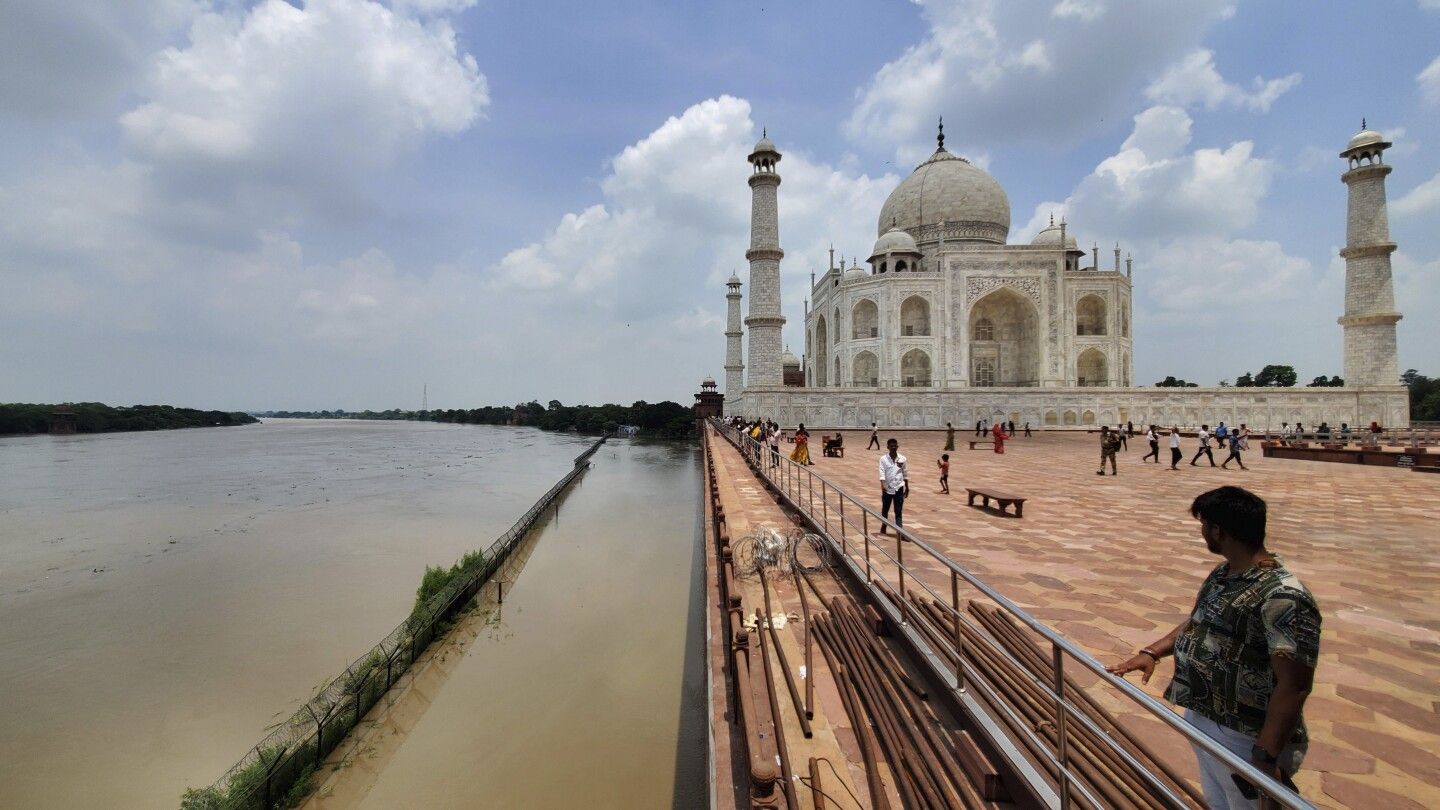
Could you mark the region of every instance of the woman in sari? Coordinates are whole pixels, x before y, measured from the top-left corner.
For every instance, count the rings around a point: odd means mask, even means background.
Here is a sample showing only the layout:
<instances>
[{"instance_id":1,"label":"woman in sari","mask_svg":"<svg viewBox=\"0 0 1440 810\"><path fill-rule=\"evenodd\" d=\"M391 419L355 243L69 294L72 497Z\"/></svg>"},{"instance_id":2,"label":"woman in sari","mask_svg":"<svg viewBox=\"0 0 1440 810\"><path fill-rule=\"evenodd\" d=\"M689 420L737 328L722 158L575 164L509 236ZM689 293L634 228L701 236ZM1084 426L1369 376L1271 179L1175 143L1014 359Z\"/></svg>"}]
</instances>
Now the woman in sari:
<instances>
[{"instance_id":1,"label":"woman in sari","mask_svg":"<svg viewBox=\"0 0 1440 810\"><path fill-rule=\"evenodd\" d=\"M952 423L948 422L946 424L946 442L944 447L944 451L955 451L954 442L955 431Z\"/></svg>"},{"instance_id":2,"label":"woman in sari","mask_svg":"<svg viewBox=\"0 0 1440 810\"><path fill-rule=\"evenodd\" d=\"M1004 444L1006 437L1006 432L1001 422L996 422L992 429L992 433L994 440L994 452L1000 454L1004 454Z\"/></svg>"},{"instance_id":3,"label":"woman in sari","mask_svg":"<svg viewBox=\"0 0 1440 810\"><path fill-rule=\"evenodd\" d=\"M808 448L808 432L802 422L798 427L794 435L794 440L795 448L790 457L792 461L800 464L809 465L813 465L810 459Z\"/></svg>"}]
</instances>

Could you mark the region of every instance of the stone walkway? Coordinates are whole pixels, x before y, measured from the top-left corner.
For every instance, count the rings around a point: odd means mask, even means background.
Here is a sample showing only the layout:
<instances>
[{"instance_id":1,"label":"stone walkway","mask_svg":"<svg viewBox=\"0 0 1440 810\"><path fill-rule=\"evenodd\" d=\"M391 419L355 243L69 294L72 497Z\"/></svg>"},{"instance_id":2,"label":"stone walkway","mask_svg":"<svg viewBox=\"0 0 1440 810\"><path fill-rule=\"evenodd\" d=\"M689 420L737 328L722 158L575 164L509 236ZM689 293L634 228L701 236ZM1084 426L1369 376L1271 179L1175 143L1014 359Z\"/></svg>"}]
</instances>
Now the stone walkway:
<instances>
[{"instance_id":1,"label":"stone walkway","mask_svg":"<svg viewBox=\"0 0 1440 810\"><path fill-rule=\"evenodd\" d=\"M1161 636L1186 616L1200 582L1219 560L1207 552L1187 506L1202 491L1225 484L1245 485L1269 503L1269 545L1317 596L1323 615L1322 653L1315 686L1305 711L1314 742L1298 782L1306 798L1322 806L1395 810L1440 806L1440 513L1440 477L1394 469L1261 458L1257 442L1245 458L1250 471L1188 466L1196 441L1187 438L1180 471L1139 461L1148 448L1139 436L1119 455L1120 475L1097 477L1098 435L1078 433L1041 433L1007 443L1005 455L967 448L973 433L957 432L948 496L939 494L935 464L944 442L943 432L881 431L897 438L912 470L912 495L906 503L906 526L1107 664ZM869 432L846 432L847 459L820 458L817 430L815 470L878 510L878 451L864 451ZM978 483L1028 497L1023 520L967 508L964 487ZM1144 736L1162 739L1168 757L1194 770L1188 748L1170 734ZM1172 671L1168 660L1145 690L1160 697ZM948 578L937 589L948 594Z\"/></svg>"}]
</instances>

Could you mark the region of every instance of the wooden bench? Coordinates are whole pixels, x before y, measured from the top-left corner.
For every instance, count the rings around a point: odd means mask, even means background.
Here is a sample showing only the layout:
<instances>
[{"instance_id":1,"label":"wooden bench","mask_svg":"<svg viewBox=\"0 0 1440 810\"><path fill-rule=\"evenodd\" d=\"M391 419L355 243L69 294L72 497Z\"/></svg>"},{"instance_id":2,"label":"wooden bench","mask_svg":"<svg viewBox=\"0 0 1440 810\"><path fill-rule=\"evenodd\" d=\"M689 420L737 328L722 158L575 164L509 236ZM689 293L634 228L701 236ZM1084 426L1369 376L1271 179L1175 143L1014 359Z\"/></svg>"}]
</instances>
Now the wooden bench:
<instances>
[{"instance_id":1,"label":"wooden bench","mask_svg":"<svg viewBox=\"0 0 1440 810\"><path fill-rule=\"evenodd\" d=\"M994 446L994 440L973 440L968 442L970 450L976 450L979 445Z\"/></svg>"},{"instance_id":2,"label":"wooden bench","mask_svg":"<svg viewBox=\"0 0 1440 810\"><path fill-rule=\"evenodd\" d=\"M1002 514L1006 514L1005 509L1013 504L1015 508L1015 518L1023 518L1023 504L1027 498L986 490L967 487L968 499L968 506L975 507L975 497L981 497L983 504L983 508L989 509L992 499L997 503L996 509Z\"/></svg>"}]
</instances>

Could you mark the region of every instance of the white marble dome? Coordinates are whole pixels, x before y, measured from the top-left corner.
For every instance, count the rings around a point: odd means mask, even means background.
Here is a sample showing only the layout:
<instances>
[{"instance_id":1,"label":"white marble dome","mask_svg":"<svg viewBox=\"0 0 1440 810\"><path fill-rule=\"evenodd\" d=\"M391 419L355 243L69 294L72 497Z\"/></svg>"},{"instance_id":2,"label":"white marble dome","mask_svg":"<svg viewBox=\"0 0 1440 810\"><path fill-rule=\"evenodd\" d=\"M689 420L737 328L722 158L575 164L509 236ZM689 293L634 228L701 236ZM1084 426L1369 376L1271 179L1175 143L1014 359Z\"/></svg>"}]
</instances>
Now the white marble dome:
<instances>
[{"instance_id":1,"label":"white marble dome","mask_svg":"<svg viewBox=\"0 0 1440 810\"><path fill-rule=\"evenodd\" d=\"M863 281L871 278L868 272L857 265L845 271L844 276L844 281L849 282Z\"/></svg>"},{"instance_id":2,"label":"white marble dome","mask_svg":"<svg viewBox=\"0 0 1440 810\"><path fill-rule=\"evenodd\" d=\"M872 256L878 256L890 253L919 253L918 249L914 238L906 231L898 227L892 227L879 237L872 251Z\"/></svg>"},{"instance_id":3,"label":"white marble dome","mask_svg":"<svg viewBox=\"0 0 1440 810\"><path fill-rule=\"evenodd\" d=\"M1010 205L1004 188L988 173L941 147L892 192L880 212L877 235L882 235L893 226L907 231L922 241L927 241L926 227L945 223L960 223L963 235L952 238L1005 244L1010 226Z\"/></svg>"},{"instance_id":4,"label":"white marble dome","mask_svg":"<svg viewBox=\"0 0 1440 810\"><path fill-rule=\"evenodd\" d=\"M1036 246L1060 247L1061 227L1053 223L1042 230L1032 240L1031 245ZM1078 244L1072 232L1067 230L1065 234L1065 242L1064 247L1070 249L1078 249Z\"/></svg>"},{"instance_id":5,"label":"white marble dome","mask_svg":"<svg viewBox=\"0 0 1440 810\"><path fill-rule=\"evenodd\" d=\"M782 355L781 360L782 367L800 367L800 359L787 348Z\"/></svg>"},{"instance_id":6,"label":"white marble dome","mask_svg":"<svg viewBox=\"0 0 1440 810\"><path fill-rule=\"evenodd\" d=\"M1361 147L1377 145L1384 143L1384 139L1381 133L1371 130L1365 129L1353 136L1348 143L1345 151L1356 149Z\"/></svg>"}]
</instances>

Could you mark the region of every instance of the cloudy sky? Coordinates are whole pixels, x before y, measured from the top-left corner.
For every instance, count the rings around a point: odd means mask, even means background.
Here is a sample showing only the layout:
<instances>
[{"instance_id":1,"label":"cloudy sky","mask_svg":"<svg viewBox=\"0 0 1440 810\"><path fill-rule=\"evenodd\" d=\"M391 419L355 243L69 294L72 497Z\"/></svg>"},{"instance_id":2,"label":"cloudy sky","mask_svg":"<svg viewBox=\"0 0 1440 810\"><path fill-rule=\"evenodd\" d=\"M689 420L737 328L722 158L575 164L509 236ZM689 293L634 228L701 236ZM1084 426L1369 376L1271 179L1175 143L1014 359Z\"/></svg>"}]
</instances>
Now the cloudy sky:
<instances>
[{"instance_id":1,"label":"cloudy sky","mask_svg":"<svg viewBox=\"0 0 1440 810\"><path fill-rule=\"evenodd\" d=\"M934 1L522 3L493 0L0 0L0 401L157 402L238 409L418 407L425 383L434 407L467 407L532 399L577 402L688 399L702 375L722 376L724 279L744 266L749 200L744 157L764 126L782 150L781 228L787 340L798 353L809 270L824 270L827 246L864 258L886 195L933 147L935 118L945 115L948 148L991 170L1011 195L1013 241L1027 241L1052 212L1066 215L1083 244L1121 245L1135 255L1135 381L1147 383L1170 373L1207 384L1271 363L1294 364L1304 377L1340 373L1345 193L1337 153L1365 117L1394 141L1389 188L1402 366L1440 373L1440 0L1378 0L1363 7L1305 2Z\"/></svg>"}]
</instances>

